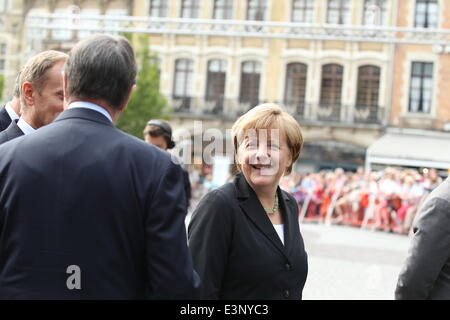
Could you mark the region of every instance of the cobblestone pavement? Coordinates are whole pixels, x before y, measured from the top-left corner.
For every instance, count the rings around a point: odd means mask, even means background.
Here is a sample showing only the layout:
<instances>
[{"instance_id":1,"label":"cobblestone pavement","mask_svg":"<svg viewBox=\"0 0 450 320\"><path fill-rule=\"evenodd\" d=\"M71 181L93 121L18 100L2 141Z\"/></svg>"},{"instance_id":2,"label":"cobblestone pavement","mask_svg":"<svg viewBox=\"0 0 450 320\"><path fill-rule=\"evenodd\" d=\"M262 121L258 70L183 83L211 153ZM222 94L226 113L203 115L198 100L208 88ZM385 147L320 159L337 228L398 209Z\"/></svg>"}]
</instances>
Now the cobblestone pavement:
<instances>
[{"instance_id":1,"label":"cobblestone pavement","mask_svg":"<svg viewBox=\"0 0 450 320\"><path fill-rule=\"evenodd\" d=\"M344 226L328 226L320 224L301 224L301 230L308 255L309 268L308 277L303 292L303 299L308 300L390 300L394 299L394 293L398 275L405 260L410 240L408 236L376 231L363 230L356 228Z\"/></svg>"}]
</instances>

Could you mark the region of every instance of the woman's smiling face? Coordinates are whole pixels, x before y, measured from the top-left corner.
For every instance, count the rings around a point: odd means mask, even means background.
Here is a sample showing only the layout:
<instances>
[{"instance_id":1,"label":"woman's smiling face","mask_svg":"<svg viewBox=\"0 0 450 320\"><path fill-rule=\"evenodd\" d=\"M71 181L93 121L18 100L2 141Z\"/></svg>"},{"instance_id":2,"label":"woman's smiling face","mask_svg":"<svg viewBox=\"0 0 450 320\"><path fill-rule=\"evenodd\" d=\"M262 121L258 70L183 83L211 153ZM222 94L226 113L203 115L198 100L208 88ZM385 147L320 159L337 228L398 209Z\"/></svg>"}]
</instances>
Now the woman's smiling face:
<instances>
[{"instance_id":1,"label":"woman's smiling face","mask_svg":"<svg viewBox=\"0 0 450 320\"><path fill-rule=\"evenodd\" d=\"M285 134L280 129L248 129L245 133L244 137L237 150L236 158L247 181L254 189L277 186L286 169L291 163L291 157Z\"/></svg>"}]
</instances>

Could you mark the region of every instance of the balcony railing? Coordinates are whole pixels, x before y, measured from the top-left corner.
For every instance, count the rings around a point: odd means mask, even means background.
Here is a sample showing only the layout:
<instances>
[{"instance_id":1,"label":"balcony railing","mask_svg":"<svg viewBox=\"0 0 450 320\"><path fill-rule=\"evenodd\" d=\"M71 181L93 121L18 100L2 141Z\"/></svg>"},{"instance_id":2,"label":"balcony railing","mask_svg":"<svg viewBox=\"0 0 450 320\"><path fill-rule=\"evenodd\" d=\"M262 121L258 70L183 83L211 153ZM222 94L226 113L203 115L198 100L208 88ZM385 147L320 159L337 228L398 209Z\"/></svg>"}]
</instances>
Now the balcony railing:
<instances>
[{"instance_id":1,"label":"balcony railing","mask_svg":"<svg viewBox=\"0 0 450 320\"><path fill-rule=\"evenodd\" d=\"M188 35L238 37L326 40L338 40L360 42L400 43L442 45L450 45L450 29L413 28L381 26L343 25L262 21L232 20L206 19L168 18L125 16L68 14L53 14L31 13L27 18L27 28L36 34L36 30L64 30L102 32L116 33L123 32L170 35Z\"/></svg>"},{"instance_id":2,"label":"balcony railing","mask_svg":"<svg viewBox=\"0 0 450 320\"><path fill-rule=\"evenodd\" d=\"M274 101L299 121L304 123L334 125L361 126L368 125L376 125L380 126L385 124L385 108L377 105L337 105L288 101ZM169 101L169 105L174 112L174 116L181 117L203 119L222 119L232 121L236 120L240 116L255 106L268 101L239 102L239 99L226 99L220 98L215 100L210 98L208 99L201 97L180 97L176 98L172 97Z\"/></svg>"}]
</instances>

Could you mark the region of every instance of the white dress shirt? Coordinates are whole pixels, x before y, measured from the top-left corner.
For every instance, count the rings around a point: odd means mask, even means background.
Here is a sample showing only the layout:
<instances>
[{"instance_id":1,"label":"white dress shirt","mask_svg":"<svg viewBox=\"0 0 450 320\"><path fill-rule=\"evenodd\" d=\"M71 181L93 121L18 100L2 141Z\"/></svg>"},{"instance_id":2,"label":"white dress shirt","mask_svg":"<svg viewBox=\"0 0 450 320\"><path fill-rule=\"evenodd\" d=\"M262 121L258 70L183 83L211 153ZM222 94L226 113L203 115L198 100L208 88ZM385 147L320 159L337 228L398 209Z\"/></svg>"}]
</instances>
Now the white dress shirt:
<instances>
[{"instance_id":1,"label":"white dress shirt","mask_svg":"<svg viewBox=\"0 0 450 320\"><path fill-rule=\"evenodd\" d=\"M12 121L18 119L19 119L19 117L13 109L12 110L11 103L9 102L7 102L5 106L6 111L11 119Z\"/></svg>"},{"instance_id":2,"label":"white dress shirt","mask_svg":"<svg viewBox=\"0 0 450 320\"><path fill-rule=\"evenodd\" d=\"M24 134L25 135L32 133L36 131L36 129L35 129L28 124L22 117L20 117L18 123L17 121L17 125L21 130Z\"/></svg>"},{"instance_id":3,"label":"white dress shirt","mask_svg":"<svg viewBox=\"0 0 450 320\"><path fill-rule=\"evenodd\" d=\"M112 118L110 114L104 108L92 103L88 102L81 101L77 101L69 104L68 109L77 108L83 108L93 110L98 112L102 114L108 119L112 122Z\"/></svg>"},{"instance_id":4,"label":"white dress shirt","mask_svg":"<svg viewBox=\"0 0 450 320\"><path fill-rule=\"evenodd\" d=\"M275 224L273 225L280 239L284 246L284 224Z\"/></svg>"}]
</instances>

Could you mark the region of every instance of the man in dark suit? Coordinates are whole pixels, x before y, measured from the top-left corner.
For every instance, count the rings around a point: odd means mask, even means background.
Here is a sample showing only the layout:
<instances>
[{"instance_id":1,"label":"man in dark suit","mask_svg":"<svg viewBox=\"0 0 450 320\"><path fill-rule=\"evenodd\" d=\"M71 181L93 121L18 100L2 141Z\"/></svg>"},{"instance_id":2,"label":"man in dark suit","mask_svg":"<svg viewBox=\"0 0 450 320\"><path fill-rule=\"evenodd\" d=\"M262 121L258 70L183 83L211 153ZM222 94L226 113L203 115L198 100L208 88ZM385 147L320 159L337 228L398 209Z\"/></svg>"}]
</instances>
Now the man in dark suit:
<instances>
[{"instance_id":1,"label":"man in dark suit","mask_svg":"<svg viewBox=\"0 0 450 320\"><path fill-rule=\"evenodd\" d=\"M448 178L430 193L417 214L419 218L413 227L414 235L412 238L406 261L400 274L395 292L395 299L400 300L450 300L450 257L449 253L450 243L450 178Z\"/></svg>"},{"instance_id":2,"label":"man in dark suit","mask_svg":"<svg viewBox=\"0 0 450 320\"><path fill-rule=\"evenodd\" d=\"M39 298L76 299L179 299L194 298L199 284L188 250L184 220L186 213L184 192L180 166L172 162L168 154L115 128L114 124L126 106L135 85L136 65L133 49L125 38L102 35L95 35L80 42L72 49L63 71L64 94L68 107L55 121L32 134L17 138L0 146L0 298L34 299Z\"/></svg>"},{"instance_id":3,"label":"man in dark suit","mask_svg":"<svg viewBox=\"0 0 450 320\"><path fill-rule=\"evenodd\" d=\"M14 89L13 96L11 100L5 104L5 106L0 109L0 132L6 129L10 124L14 120L19 119L20 115L21 115L20 110L20 95L19 74L16 78Z\"/></svg>"},{"instance_id":4,"label":"man in dark suit","mask_svg":"<svg viewBox=\"0 0 450 320\"><path fill-rule=\"evenodd\" d=\"M6 129L0 132L0 145L4 143L20 136L24 135L23 131L18 127L17 122L18 124L18 119L14 119L9 125Z\"/></svg>"},{"instance_id":5,"label":"man in dark suit","mask_svg":"<svg viewBox=\"0 0 450 320\"><path fill-rule=\"evenodd\" d=\"M0 133L0 144L4 143L22 135L32 133L37 129L52 122L58 114L63 111L63 86L61 73L65 62L68 56L64 53L52 50L48 50L40 53L32 57L26 64L20 74L19 79L16 83L17 88L20 93L21 117L16 121L12 121L6 129Z\"/></svg>"}]
</instances>

